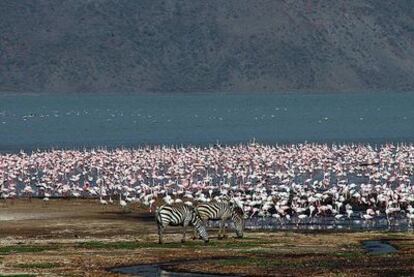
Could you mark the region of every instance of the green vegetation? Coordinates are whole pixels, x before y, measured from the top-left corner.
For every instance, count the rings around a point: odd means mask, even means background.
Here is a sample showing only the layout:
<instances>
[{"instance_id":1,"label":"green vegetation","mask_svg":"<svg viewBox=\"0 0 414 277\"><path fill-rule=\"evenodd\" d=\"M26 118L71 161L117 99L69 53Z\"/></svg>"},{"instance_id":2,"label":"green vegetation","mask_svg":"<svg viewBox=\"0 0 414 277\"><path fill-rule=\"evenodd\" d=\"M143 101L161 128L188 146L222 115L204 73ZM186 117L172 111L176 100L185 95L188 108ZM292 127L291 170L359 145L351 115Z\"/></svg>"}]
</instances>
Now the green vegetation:
<instances>
[{"instance_id":1,"label":"green vegetation","mask_svg":"<svg viewBox=\"0 0 414 277\"><path fill-rule=\"evenodd\" d=\"M239 257L237 258L225 259L217 261L217 264L224 266L250 266L265 267L265 268L273 266L280 266L285 264L285 262L281 259L274 259L259 257Z\"/></svg>"},{"instance_id":2,"label":"green vegetation","mask_svg":"<svg viewBox=\"0 0 414 277\"><path fill-rule=\"evenodd\" d=\"M349 259L355 258L359 258L364 256L364 254L360 252L341 252L343 253L338 253L334 254L338 257L341 257Z\"/></svg>"},{"instance_id":3,"label":"green vegetation","mask_svg":"<svg viewBox=\"0 0 414 277\"><path fill-rule=\"evenodd\" d=\"M134 241L112 242L91 241L85 242L80 243L76 245L77 248L94 249L127 249L150 248L196 248L217 247L229 249L234 248L242 248L257 247L271 243L264 241L240 240L234 241L210 241L209 243L205 243L199 240L190 240L185 243L177 242L167 242L163 244L159 244L154 242L138 242Z\"/></svg>"},{"instance_id":4,"label":"green vegetation","mask_svg":"<svg viewBox=\"0 0 414 277\"><path fill-rule=\"evenodd\" d=\"M155 243L139 242L132 241L114 242L113 242L88 241L90 242L86 242L80 243L76 246L77 248L96 249L124 249L126 250L142 248L175 248L179 247L180 243L159 244Z\"/></svg>"},{"instance_id":5,"label":"green vegetation","mask_svg":"<svg viewBox=\"0 0 414 277\"><path fill-rule=\"evenodd\" d=\"M44 262L46 263L34 263L20 264L14 265L15 268L28 269L48 269L52 268L59 267L59 264L55 263L50 263Z\"/></svg>"},{"instance_id":6,"label":"green vegetation","mask_svg":"<svg viewBox=\"0 0 414 277\"><path fill-rule=\"evenodd\" d=\"M14 274L6 275L0 274L0 277L32 277L37 275L29 274Z\"/></svg>"},{"instance_id":7,"label":"green vegetation","mask_svg":"<svg viewBox=\"0 0 414 277\"><path fill-rule=\"evenodd\" d=\"M39 252L56 249L56 247L46 246L26 245L14 245L10 246L6 246L0 247L0 255L3 255L13 253L28 253Z\"/></svg>"}]
</instances>

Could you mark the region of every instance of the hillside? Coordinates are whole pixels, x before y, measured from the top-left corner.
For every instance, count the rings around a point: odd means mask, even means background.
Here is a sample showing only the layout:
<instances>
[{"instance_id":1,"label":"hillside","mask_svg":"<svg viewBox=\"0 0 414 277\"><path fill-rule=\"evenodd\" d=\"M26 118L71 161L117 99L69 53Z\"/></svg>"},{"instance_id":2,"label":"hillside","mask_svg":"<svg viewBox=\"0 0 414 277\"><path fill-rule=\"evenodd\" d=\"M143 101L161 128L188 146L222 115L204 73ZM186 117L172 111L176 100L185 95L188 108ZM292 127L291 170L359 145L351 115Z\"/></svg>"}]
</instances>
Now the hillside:
<instances>
[{"instance_id":1,"label":"hillside","mask_svg":"<svg viewBox=\"0 0 414 277\"><path fill-rule=\"evenodd\" d=\"M308 1L282 0L256 1L234 0L219 1L127 0L123 1L85 0L52 1L48 0L26 1L2 0L0 4L0 92L147 92L234 91L244 92L277 91L373 91L382 90L401 91L414 90L414 1L406 0L382 1L372 0L350 1Z\"/></svg>"}]
</instances>

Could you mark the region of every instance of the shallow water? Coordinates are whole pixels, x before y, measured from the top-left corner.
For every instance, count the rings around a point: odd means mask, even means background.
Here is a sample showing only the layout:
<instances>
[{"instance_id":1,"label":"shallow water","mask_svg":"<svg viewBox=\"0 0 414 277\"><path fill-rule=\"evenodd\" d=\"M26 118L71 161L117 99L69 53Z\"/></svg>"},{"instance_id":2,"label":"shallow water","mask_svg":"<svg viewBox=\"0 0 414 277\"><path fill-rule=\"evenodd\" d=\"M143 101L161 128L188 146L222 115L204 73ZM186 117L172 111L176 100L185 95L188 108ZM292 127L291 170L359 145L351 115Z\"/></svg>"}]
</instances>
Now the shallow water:
<instances>
[{"instance_id":1,"label":"shallow water","mask_svg":"<svg viewBox=\"0 0 414 277\"><path fill-rule=\"evenodd\" d=\"M210 94L98 95L0 95L0 151L17 151L22 148L28 150L39 148L61 147L134 146L145 144L189 144L202 145L213 144L218 141L223 144L246 142L255 138L262 143L288 143L308 141L323 142L361 142L378 143L403 141L414 142L414 110L411 106L414 102L414 93L406 94L396 93L306 94Z\"/></svg>"},{"instance_id":2,"label":"shallow water","mask_svg":"<svg viewBox=\"0 0 414 277\"><path fill-rule=\"evenodd\" d=\"M393 253L398 252L396 251L398 250L388 243L384 241L376 240L367 240L369 241L364 241L363 244L364 249L370 254L374 254L377 255Z\"/></svg>"},{"instance_id":3,"label":"shallow water","mask_svg":"<svg viewBox=\"0 0 414 277\"><path fill-rule=\"evenodd\" d=\"M309 219L309 218L299 221L294 216L291 220L270 218L264 218L256 217L246 220L245 227L248 230L300 230L319 231L330 230L353 231L364 231L368 230L389 231L397 232L400 231L413 231L413 226L409 226L407 219L403 217L393 218L389 226L385 217L379 217L375 219L367 221L356 216L349 219L346 218L338 220L333 217L321 217ZM218 222L209 222L209 227L219 228ZM232 230L233 225L230 221L227 226Z\"/></svg>"},{"instance_id":4,"label":"shallow water","mask_svg":"<svg viewBox=\"0 0 414 277\"><path fill-rule=\"evenodd\" d=\"M124 274L128 274L129 276L152 277L181 277L179 276L188 277L221 277L226 276L230 277L230 275L221 275L207 274L197 273L173 272L166 270L162 269L163 266L168 265L172 265L175 263L170 263L166 264L162 264L142 265L131 266L115 268L110 270L112 272ZM231 275L234 277L236 275Z\"/></svg>"}]
</instances>

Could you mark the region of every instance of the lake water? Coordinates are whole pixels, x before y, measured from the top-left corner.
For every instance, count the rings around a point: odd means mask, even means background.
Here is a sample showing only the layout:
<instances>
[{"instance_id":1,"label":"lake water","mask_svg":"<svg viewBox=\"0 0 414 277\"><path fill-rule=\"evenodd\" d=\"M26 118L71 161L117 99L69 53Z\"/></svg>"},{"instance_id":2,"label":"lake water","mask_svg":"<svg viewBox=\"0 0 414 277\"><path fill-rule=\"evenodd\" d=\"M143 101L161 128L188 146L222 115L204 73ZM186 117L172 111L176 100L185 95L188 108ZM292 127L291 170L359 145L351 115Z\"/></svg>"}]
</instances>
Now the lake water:
<instances>
[{"instance_id":1,"label":"lake water","mask_svg":"<svg viewBox=\"0 0 414 277\"><path fill-rule=\"evenodd\" d=\"M67 148L73 147L118 146L134 146L146 144L181 144L204 145L213 144L218 141L223 144L231 144L250 141L254 138L261 143L329 142L353 142L374 143L397 142L414 142L414 93L316 94L184 94L164 95L160 94L148 95L6 95L0 96L0 151L28 150L38 148L60 147Z\"/></svg>"}]
</instances>

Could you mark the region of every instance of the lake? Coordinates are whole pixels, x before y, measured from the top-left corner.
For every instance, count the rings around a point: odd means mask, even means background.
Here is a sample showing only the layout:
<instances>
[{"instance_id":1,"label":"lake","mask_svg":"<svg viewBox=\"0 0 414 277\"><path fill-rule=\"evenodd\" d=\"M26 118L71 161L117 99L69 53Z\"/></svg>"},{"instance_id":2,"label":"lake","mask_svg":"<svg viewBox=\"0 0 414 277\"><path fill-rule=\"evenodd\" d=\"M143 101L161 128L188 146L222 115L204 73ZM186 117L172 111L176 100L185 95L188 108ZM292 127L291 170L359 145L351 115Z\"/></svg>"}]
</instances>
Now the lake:
<instances>
[{"instance_id":1,"label":"lake","mask_svg":"<svg viewBox=\"0 0 414 277\"><path fill-rule=\"evenodd\" d=\"M354 142L363 143L414 142L414 93L377 93L315 94L293 93L286 94L175 94L107 95L74 94L64 95L0 95L0 151L13 151L55 147L64 148L75 148L105 146L112 147L123 146L130 147L148 144L184 145L232 144L250 141L255 138L257 142L273 144L295 143L299 142L342 143Z\"/></svg>"}]
</instances>

